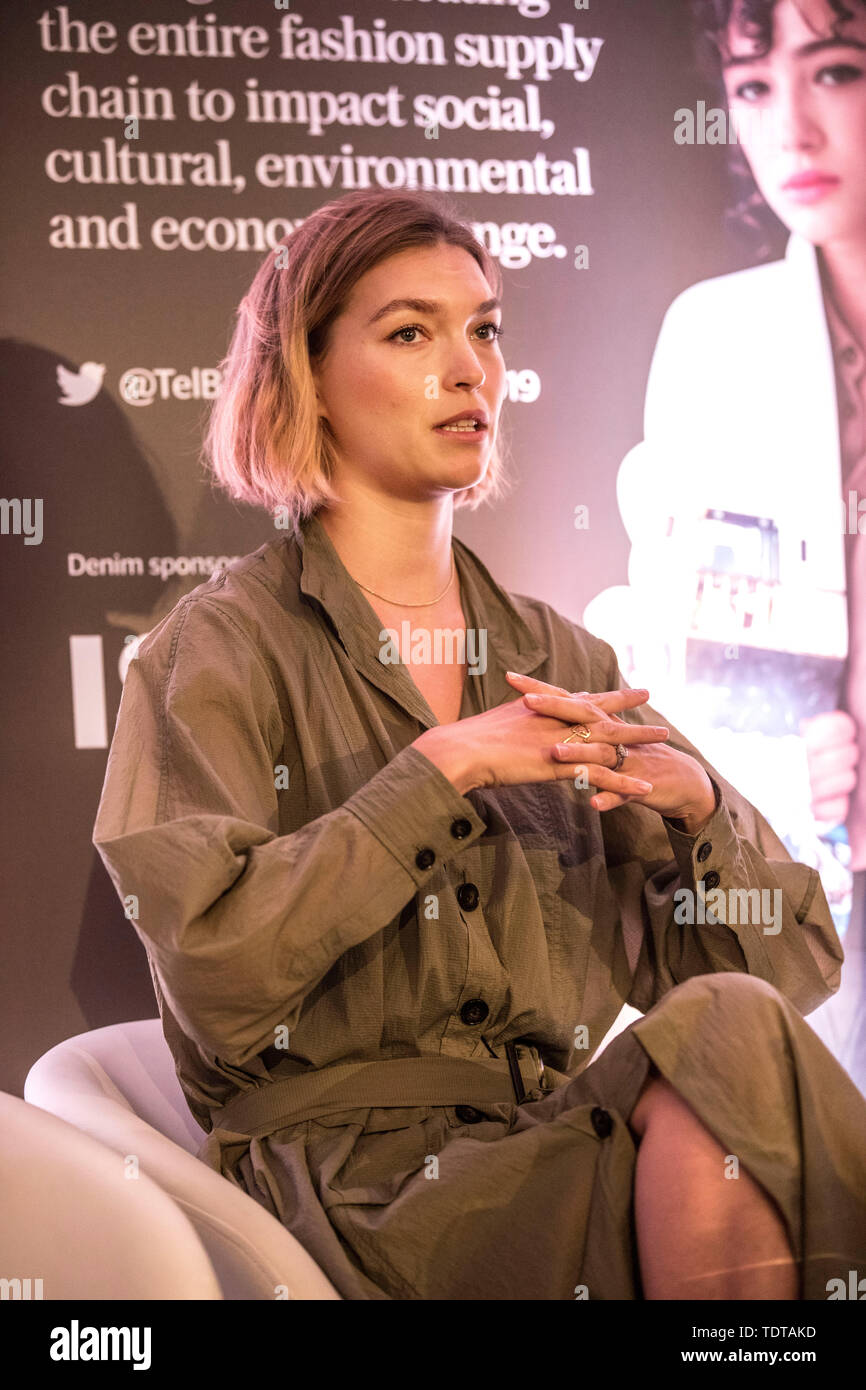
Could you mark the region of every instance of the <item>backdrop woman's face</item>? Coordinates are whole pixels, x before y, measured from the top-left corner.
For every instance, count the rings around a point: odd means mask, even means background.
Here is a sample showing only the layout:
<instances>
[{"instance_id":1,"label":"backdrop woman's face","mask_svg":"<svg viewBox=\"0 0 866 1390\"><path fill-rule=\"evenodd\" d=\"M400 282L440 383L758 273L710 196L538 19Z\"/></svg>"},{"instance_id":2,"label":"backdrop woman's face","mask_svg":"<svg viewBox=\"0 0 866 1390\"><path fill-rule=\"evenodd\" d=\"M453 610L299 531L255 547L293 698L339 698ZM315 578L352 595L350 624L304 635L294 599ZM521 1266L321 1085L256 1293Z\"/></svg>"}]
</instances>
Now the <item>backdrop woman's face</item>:
<instances>
[{"instance_id":1,"label":"backdrop woman's face","mask_svg":"<svg viewBox=\"0 0 866 1390\"><path fill-rule=\"evenodd\" d=\"M820 246L833 242L866 242L866 10L860 0L848 0L853 18L838 27L841 38L833 37L835 15L826 0L779 0L773 12L773 46L765 58L749 58L754 44L732 25L727 38L731 61L725 65L725 82L731 113L738 126L740 143L762 196L785 225Z\"/></svg>"},{"instance_id":2,"label":"backdrop woman's face","mask_svg":"<svg viewBox=\"0 0 866 1390\"><path fill-rule=\"evenodd\" d=\"M506 369L498 341L501 313L492 290L474 258L460 247L443 244L402 251L379 263L356 283L345 308L332 326L328 350L314 371L321 412L331 424L340 457L335 483L339 492L343 469L369 489L407 500L429 500L472 487L484 478L494 446L506 385ZM484 413L488 427L472 432L444 432L435 427L456 415L473 409Z\"/></svg>"}]
</instances>

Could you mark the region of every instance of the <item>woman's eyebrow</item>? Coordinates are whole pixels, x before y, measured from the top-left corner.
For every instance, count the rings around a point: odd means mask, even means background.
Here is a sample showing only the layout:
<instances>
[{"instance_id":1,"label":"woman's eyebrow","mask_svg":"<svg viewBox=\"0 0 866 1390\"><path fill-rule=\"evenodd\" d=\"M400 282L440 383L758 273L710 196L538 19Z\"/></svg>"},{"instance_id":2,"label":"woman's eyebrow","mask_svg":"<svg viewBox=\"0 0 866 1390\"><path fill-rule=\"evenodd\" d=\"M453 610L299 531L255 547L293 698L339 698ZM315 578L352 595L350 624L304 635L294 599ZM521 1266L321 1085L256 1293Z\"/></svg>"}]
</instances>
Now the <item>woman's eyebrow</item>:
<instances>
[{"instance_id":1,"label":"woman's eyebrow","mask_svg":"<svg viewBox=\"0 0 866 1390\"><path fill-rule=\"evenodd\" d=\"M829 37L824 39L813 41L796 50L796 56L806 57L818 52L834 48L842 48L851 47L866 52L866 42L853 38Z\"/></svg>"},{"instance_id":2,"label":"woman's eyebrow","mask_svg":"<svg viewBox=\"0 0 866 1390\"><path fill-rule=\"evenodd\" d=\"M443 311L444 305L439 301L409 298L398 298L390 301L375 312L368 321L367 326L371 325L398 309L407 309L414 312L431 316L439 316ZM474 311L472 316L489 312L502 305L498 298L491 298L481 303Z\"/></svg>"},{"instance_id":3,"label":"woman's eyebrow","mask_svg":"<svg viewBox=\"0 0 866 1390\"><path fill-rule=\"evenodd\" d=\"M805 58L831 49L846 48L853 48L866 53L866 43L853 38L829 37L812 41L793 50L794 56L798 58ZM722 64L723 70L739 66L750 66L769 61L769 54L762 55L732 55L726 58Z\"/></svg>"}]
</instances>

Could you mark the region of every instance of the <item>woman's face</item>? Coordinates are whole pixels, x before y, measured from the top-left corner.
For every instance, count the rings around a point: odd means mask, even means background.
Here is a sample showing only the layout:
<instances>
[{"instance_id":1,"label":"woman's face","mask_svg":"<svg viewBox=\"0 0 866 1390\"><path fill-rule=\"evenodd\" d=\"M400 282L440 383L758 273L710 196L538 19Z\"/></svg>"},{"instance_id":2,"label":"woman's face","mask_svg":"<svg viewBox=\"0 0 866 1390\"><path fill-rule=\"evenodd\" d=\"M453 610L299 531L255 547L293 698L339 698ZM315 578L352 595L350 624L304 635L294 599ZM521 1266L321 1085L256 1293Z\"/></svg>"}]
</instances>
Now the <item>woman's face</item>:
<instances>
[{"instance_id":1,"label":"woman's face","mask_svg":"<svg viewBox=\"0 0 866 1390\"><path fill-rule=\"evenodd\" d=\"M506 369L498 341L501 311L475 258L458 246L440 244L398 252L366 273L355 285L343 313L333 323L327 352L314 371L321 413L327 417L337 441L340 469L350 470L353 479L376 491L409 500L429 500L472 487L483 479L490 461L506 387ZM487 427L473 432L444 432L435 426L466 411L482 412Z\"/></svg>"},{"instance_id":2,"label":"woman's face","mask_svg":"<svg viewBox=\"0 0 866 1390\"><path fill-rule=\"evenodd\" d=\"M778 0L774 10L773 46L766 58L749 58L754 46L733 24L728 30L729 61L725 67L725 83L732 116L737 121L740 143L764 200L789 229L822 246L834 241L866 243L866 9L859 0L848 0L854 18L838 26L841 39L833 38L834 13L825 0Z\"/></svg>"}]
</instances>

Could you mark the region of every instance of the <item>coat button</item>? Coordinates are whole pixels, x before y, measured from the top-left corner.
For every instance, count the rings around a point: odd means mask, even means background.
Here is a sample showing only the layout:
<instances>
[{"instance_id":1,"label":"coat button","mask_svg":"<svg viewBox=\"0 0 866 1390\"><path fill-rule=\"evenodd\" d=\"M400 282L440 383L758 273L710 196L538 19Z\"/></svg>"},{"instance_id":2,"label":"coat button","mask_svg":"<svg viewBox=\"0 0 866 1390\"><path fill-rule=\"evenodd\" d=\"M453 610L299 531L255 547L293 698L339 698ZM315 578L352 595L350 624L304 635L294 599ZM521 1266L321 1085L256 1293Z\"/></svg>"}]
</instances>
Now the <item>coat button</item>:
<instances>
[{"instance_id":1,"label":"coat button","mask_svg":"<svg viewBox=\"0 0 866 1390\"><path fill-rule=\"evenodd\" d=\"M608 1111L601 1107L595 1106L591 1112L590 1119L596 1133L600 1138L604 1138L608 1137L612 1130L613 1124L611 1117Z\"/></svg>"},{"instance_id":2,"label":"coat button","mask_svg":"<svg viewBox=\"0 0 866 1390\"><path fill-rule=\"evenodd\" d=\"M489 1009L486 1003L481 999L469 999L461 1008L460 1015L463 1022L470 1027L483 1022L489 1014Z\"/></svg>"},{"instance_id":3,"label":"coat button","mask_svg":"<svg viewBox=\"0 0 866 1390\"><path fill-rule=\"evenodd\" d=\"M455 1115L462 1123L473 1124L485 1119L484 1114L470 1105L458 1105L455 1109Z\"/></svg>"},{"instance_id":4,"label":"coat button","mask_svg":"<svg viewBox=\"0 0 866 1390\"><path fill-rule=\"evenodd\" d=\"M697 853L697 857L700 862L705 862L712 852L712 846L710 842L704 842L699 846Z\"/></svg>"},{"instance_id":5,"label":"coat button","mask_svg":"<svg viewBox=\"0 0 866 1390\"><path fill-rule=\"evenodd\" d=\"M720 876L718 872L714 871L711 871L706 874L704 881L705 890L711 890L716 888L720 882Z\"/></svg>"},{"instance_id":6,"label":"coat button","mask_svg":"<svg viewBox=\"0 0 866 1390\"><path fill-rule=\"evenodd\" d=\"M472 883L464 883L459 886L456 894L459 905L468 911L476 910L479 900L479 893L477 887Z\"/></svg>"},{"instance_id":7,"label":"coat button","mask_svg":"<svg viewBox=\"0 0 866 1390\"><path fill-rule=\"evenodd\" d=\"M418 868L423 870L429 868L433 863L435 859L435 853L431 848L427 847L419 851L416 856L415 863Z\"/></svg>"},{"instance_id":8,"label":"coat button","mask_svg":"<svg viewBox=\"0 0 866 1390\"><path fill-rule=\"evenodd\" d=\"M468 819L464 818L459 818L452 822L450 829L453 837L460 839L467 837L471 833L472 827Z\"/></svg>"}]
</instances>

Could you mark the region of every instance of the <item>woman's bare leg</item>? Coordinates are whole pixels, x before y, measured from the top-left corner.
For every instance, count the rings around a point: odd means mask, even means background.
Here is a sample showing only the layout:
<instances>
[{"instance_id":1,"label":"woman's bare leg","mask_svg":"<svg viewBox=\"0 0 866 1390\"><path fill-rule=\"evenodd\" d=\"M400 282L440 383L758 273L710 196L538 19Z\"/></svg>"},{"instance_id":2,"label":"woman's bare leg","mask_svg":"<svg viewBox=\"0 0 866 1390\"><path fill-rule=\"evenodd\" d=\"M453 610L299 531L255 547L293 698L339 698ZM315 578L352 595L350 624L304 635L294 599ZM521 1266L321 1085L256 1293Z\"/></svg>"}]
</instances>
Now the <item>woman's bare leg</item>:
<instances>
[{"instance_id":1,"label":"woman's bare leg","mask_svg":"<svg viewBox=\"0 0 866 1390\"><path fill-rule=\"evenodd\" d=\"M653 1068L628 1122L639 1144L635 1176L635 1217L644 1297L651 1300L715 1299L772 1300L797 1300L799 1288L798 1272L781 1214L764 1189L740 1166L738 1178L726 1177L726 1158L722 1148L674 1088Z\"/></svg>"}]
</instances>

